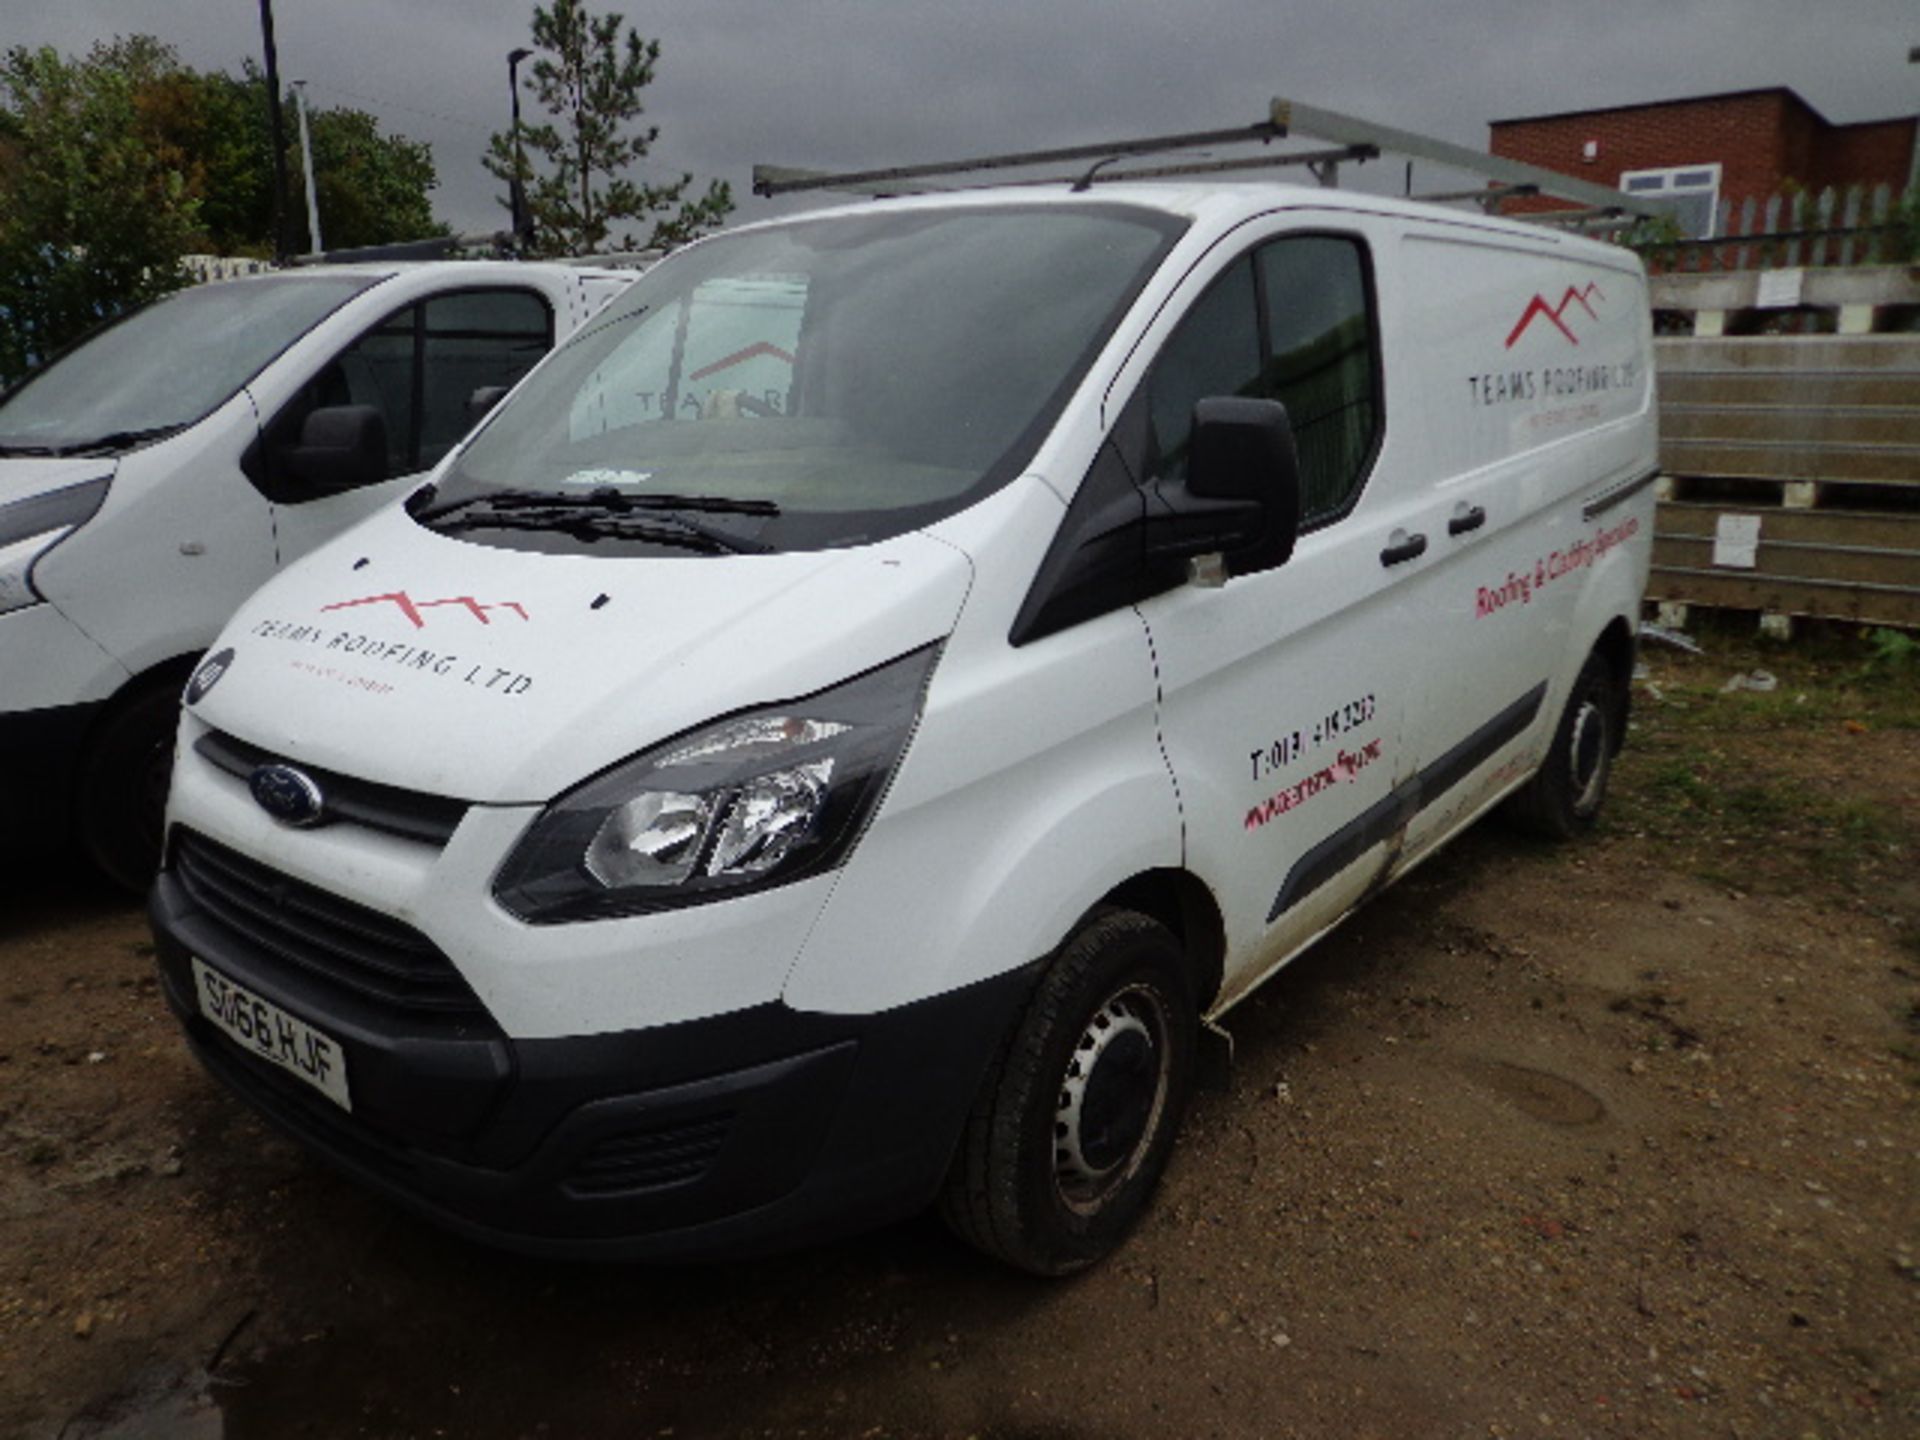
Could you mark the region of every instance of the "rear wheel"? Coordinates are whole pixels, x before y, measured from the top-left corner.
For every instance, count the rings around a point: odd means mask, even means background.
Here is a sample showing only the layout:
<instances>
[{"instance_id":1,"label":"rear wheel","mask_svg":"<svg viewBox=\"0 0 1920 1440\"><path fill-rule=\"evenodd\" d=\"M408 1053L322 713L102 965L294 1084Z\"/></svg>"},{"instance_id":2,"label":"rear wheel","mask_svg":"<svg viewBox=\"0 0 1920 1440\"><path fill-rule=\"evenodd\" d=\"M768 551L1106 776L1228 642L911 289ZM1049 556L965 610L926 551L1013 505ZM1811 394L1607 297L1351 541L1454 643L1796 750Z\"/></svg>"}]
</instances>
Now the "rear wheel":
<instances>
[{"instance_id":1,"label":"rear wheel","mask_svg":"<svg viewBox=\"0 0 1920 1440\"><path fill-rule=\"evenodd\" d=\"M967 1125L940 1205L946 1221L968 1243L1018 1268L1045 1275L1064 1275L1089 1266L1118 1247L1142 1213L1167 1163L1191 1085L1197 1021L1186 960L1170 933L1146 916L1119 910L1099 913L1072 937L1044 975L1026 1011L991 1068Z\"/></svg>"},{"instance_id":2,"label":"rear wheel","mask_svg":"<svg viewBox=\"0 0 1920 1440\"><path fill-rule=\"evenodd\" d=\"M144 893L158 870L166 801L179 713L178 685L170 684L148 688L105 717L86 752L77 795L77 821L81 840L94 863L112 880L133 892Z\"/></svg>"},{"instance_id":3,"label":"rear wheel","mask_svg":"<svg viewBox=\"0 0 1920 1440\"><path fill-rule=\"evenodd\" d=\"M1597 652L1588 657L1575 683L1540 771L1513 799L1509 813L1525 828L1551 839L1570 839L1588 831L1599 816L1620 738L1618 731L1622 709L1613 670L1604 656Z\"/></svg>"}]
</instances>

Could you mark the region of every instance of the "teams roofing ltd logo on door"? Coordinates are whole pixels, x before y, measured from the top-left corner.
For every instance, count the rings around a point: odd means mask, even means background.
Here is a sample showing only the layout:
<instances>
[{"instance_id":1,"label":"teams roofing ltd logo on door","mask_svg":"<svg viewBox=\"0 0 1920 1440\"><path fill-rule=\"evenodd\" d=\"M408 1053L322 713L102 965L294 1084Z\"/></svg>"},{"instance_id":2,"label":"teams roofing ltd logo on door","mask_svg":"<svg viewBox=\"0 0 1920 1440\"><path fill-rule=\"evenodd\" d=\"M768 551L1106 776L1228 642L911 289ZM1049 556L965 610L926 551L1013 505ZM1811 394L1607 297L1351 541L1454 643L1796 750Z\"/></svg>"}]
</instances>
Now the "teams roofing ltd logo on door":
<instances>
[{"instance_id":1,"label":"teams roofing ltd logo on door","mask_svg":"<svg viewBox=\"0 0 1920 1440\"><path fill-rule=\"evenodd\" d=\"M1526 332L1536 319L1543 319L1557 330L1569 343L1577 346L1580 341L1564 319L1570 308L1577 305L1591 320L1599 318L1591 302L1596 299L1604 302L1605 297L1595 282L1583 287L1568 287L1557 306L1551 305L1538 292L1533 296L1506 339L1505 347L1510 350Z\"/></svg>"}]
</instances>

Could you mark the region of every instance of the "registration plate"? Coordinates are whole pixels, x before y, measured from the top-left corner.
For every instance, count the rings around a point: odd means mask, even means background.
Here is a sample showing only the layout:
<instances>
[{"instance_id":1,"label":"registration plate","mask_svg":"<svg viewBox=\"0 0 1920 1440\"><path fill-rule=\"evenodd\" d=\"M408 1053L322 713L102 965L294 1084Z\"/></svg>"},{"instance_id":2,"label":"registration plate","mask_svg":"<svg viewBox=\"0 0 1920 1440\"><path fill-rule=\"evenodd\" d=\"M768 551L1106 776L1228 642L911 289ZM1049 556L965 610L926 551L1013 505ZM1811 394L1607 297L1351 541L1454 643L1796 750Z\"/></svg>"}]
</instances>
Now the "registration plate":
<instances>
[{"instance_id":1,"label":"registration plate","mask_svg":"<svg viewBox=\"0 0 1920 1440\"><path fill-rule=\"evenodd\" d=\"M281 1068L314 1088L345 1110L351 1110L345 1058L340 1043L193 956L192 964L200 1013L251 1054Z\"/></svg>"}]
</instances>

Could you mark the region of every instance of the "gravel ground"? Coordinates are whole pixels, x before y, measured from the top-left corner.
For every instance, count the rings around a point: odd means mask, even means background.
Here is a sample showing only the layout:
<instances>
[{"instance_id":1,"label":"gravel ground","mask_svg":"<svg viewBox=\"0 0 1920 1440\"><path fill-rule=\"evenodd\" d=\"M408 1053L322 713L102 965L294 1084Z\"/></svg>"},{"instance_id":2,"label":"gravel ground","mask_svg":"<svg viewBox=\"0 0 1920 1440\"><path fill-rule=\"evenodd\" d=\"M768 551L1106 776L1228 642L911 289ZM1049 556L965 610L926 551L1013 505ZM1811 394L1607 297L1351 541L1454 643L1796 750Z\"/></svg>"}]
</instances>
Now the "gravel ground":
<instances>
[{"instance_id":1,"label":"gravel ground","mask_svg":"<svg viewBox=\"0 0 1920 1440\"><path fill-rule=\"evenodd\" d=\"M141 911L65 865L14 874L0 889L0 1434L38 1437L475 1436L1071 1437L1076 1436L1836 1436L1920 1434L1920 678L1863 674L1864 652L1833 642L1781 654L1720 641L1703 660L1654 653L1607 822L1588 843L1541 849L1484 824L1387 894L1234 1013L1235 1073L1198 1102L1155 1209L1119 1257L1072 1283L1039 1283L984 1264L927 1222L752 1265L657 1269L549 1265L479 1251L395 1212L272 1136L195 1068L157 996ZM1721 693L1726 677L1764 667L1780 682L1772 691Z\"/></svg>"}]
</instances>

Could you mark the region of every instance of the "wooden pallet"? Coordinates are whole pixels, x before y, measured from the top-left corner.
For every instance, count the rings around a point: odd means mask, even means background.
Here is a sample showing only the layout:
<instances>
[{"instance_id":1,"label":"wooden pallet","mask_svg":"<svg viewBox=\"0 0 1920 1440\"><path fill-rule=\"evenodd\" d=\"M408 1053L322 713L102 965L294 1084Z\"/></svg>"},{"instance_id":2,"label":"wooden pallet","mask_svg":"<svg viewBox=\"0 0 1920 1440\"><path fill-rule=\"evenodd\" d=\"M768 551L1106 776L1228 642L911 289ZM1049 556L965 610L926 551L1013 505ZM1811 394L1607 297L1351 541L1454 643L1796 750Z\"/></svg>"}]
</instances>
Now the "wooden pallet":
<instances>
[{"instance_id":1,"label":"wooden pallet","mask_svg":"<svg viewBox=\"0 0 1920 1440\"><path fill-rule=\"evenodd\" d=\"M1920 628L1920 515L1663 501L1657 511L1649 600ZM1761 531L1753 569L1715 564L1715 538L1723 515L1757 516Z\"/></svg>"},{"instance_id":2,"label":"wooden pallet","mask_svg":"<svg viewBox=\"0 0 1920 1440\"><path fill-rule=\"evenodd\" d=\"M1862 336L1697 338L1657 342L1664 471L1648 597L1657 601L1920 628L1920 334ZM1760 542L1751 568L1716 562L1715 536L1729 516L1758 518Z\"/></svg>"}]
</instances>

